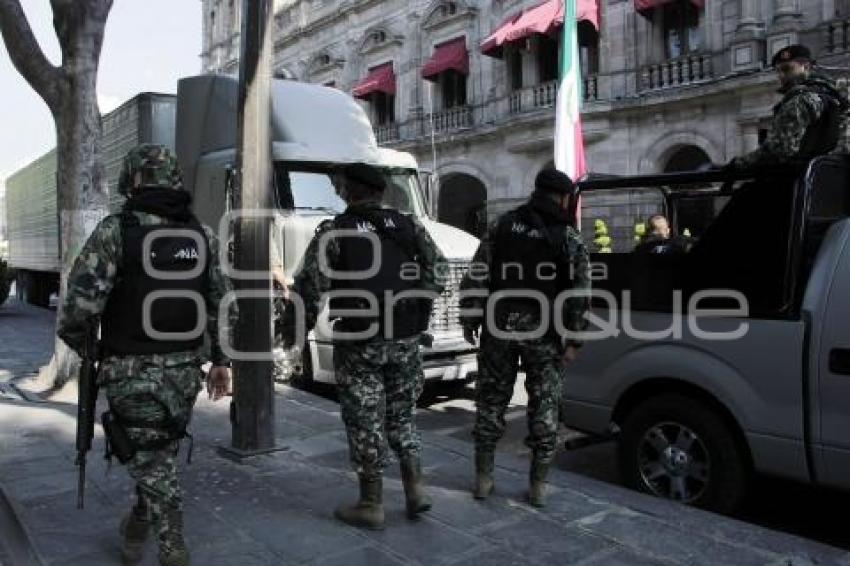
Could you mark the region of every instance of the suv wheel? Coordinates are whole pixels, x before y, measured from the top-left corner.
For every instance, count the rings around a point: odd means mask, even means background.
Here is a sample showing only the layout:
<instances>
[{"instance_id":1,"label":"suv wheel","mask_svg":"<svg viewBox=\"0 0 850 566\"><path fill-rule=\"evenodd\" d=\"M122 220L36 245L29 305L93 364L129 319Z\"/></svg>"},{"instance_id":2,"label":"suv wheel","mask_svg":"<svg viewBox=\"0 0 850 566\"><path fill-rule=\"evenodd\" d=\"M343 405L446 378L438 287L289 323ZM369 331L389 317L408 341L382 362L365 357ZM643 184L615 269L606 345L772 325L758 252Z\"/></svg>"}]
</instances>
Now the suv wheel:
<instances>
[{"instance_id":1,"label":"suv wheel","mask_svg":"<svg viewBox=\"0 0 850 566\"><path fill-rule=\"evenodd\" d=\"M749 473L748 458L735 433L719 413L705 403L683 395L667 394L651 398L634 407L624 419L619 444L619 461L622 478L629 487L654 495L722 513L729 513L739 506L745 494Z\"/></svg>"}]
</instances>

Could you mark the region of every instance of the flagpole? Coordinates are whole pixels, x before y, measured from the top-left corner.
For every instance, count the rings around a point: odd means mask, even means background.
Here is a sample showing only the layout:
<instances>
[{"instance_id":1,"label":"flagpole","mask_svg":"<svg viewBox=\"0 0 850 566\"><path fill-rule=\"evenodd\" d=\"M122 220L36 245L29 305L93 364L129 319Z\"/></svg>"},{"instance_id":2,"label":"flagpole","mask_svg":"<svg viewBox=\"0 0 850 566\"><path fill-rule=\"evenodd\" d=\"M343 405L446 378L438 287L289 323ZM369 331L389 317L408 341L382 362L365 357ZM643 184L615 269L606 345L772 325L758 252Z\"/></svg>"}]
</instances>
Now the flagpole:
<instances>
[{"instance_id":1,"label":"flagpole","mask_svg":"<svg viewBox=\"0 0 850 566\"><path fill-rule=\"evenodd\" d=\"M564 19L562 27L559 84L556 108L554 147L555 166L575 180L581 178L586 172L585 158L581 125L581 106L582 94L578 45L576 0L559 0L564 2ZM581 229L581 211L580 197L575 207L576 211L576 226Z\"/></svg>"}]
</instances>

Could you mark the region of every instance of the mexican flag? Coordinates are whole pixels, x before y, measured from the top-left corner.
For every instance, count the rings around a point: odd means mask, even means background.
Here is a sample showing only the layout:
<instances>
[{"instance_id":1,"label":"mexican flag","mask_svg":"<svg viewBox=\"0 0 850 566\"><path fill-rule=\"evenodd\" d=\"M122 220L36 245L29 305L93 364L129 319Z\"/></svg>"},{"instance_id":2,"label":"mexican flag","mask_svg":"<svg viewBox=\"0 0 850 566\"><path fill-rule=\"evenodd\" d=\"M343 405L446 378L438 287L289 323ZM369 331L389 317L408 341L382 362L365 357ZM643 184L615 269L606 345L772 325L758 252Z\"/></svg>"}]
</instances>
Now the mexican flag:
<instances>
[{"instance_id":1,"label":"mexican flag","mask_svg":"<svg viewBox=\"0 0 850 566\"><path fill-rule=\"evenodd\" d=\"M565 2L561 42L561 53L558 94L557 93L554 153L555 166L574 180L581 178L586 172L586 165L580 112L582 96L582 88L576 14L578 0L560 0ZM576 222L579 229L581 221L581 205L579 200L576 210Z\"/></svg>"}]
</instances>

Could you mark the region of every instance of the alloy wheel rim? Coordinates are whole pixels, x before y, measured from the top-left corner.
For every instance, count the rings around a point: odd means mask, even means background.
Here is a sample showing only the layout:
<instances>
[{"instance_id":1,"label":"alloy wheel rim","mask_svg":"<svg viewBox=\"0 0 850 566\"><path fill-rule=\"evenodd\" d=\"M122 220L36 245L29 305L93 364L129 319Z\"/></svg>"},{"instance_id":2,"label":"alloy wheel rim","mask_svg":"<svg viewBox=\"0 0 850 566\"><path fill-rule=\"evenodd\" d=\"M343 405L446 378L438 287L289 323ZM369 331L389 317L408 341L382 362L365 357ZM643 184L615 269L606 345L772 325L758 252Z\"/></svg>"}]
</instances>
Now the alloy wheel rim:
<instances>
[{"instance_id":1,"label":"alloy wheel rim","mask_svg":"<svg viewBox=\"0 0 850 566\"><path fill-rule=\"evenodd\" d=\"M638 464L642 483L653 495L691 504L705 493L711 478L711 471L709 453L703 440L691 429L679 423L665 422L653 426L646 431L638 446Z\"/></svg>"}]
</instances>

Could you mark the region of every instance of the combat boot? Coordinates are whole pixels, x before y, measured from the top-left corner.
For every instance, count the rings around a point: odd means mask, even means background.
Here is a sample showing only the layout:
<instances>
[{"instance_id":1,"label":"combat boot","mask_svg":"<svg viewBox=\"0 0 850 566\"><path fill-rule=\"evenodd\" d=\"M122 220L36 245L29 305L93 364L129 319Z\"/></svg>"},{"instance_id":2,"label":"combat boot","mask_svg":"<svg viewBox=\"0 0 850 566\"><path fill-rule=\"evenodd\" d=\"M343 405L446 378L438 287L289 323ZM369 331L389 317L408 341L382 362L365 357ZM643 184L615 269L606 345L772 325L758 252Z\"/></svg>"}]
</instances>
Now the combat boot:
<instances>
[{"instance_id":1,"label":"combat boot","mask_svg":"<svg viewBox=\"0 0 850 566\"><path fill-rule=\"evenodd\" d=\"M334 514L337 519L352 526L374 530L383 530L385 523L385 519L382 501L382 477L370 478L363 474L358 474L360 495L359 501L353 505L344 505L337 507Z\"/></svg>"},{"instance_id":2,"label":"combat boot","mask_svg":"<svg viewBox=\"0 0 850 566\"><path fill-rule=\"evenodd\" d=\"M182 512L172 508L165 511L166 515L164 518L168 529L160 541L159 560L161 566L188 566L190 562L188 550L186 546L183 534Z\"/></svg>"},{"instance_id":3,"label":"combat boot","mask_svg":"<svg viewBox=\"0 0 850 566\"><path fill-rule=\"evenodd\" d=\"M495 456L493 451L482 451L476 450L475 457L476 474L475 483L475 487L473 493L475 499L485 500L493 491L494 487L493 471L494 473L494 460Z\"/></svg>"},{"instance_id":4,"label":"combat boot","mask_svg":"<svg viewBox=\"0 0 850 566\"><path fill-rule=\"evenodd\" d=\"M546 502L546 480L550 467L550 463L541 461L537 458L533 458L530 473L530 478L529 501L532 506L537 507L544 507Z\"/></svg>"},{"instance_id":5,"label":"combat boot","mask_svg":"<svg viewBox=\"0 0 850 566\"><path fill-rule=\"evenodd\" d=\"M429 511L432 507L432 503L430 499L424 492L422 482L422 474L420 461L418 457L410 457L401 460L401 473L405 494L407 515L408 519L415 519L422 513Z\"/></svg>"},{"instance_id":6,"label":"combat boot","mask_svg":"<svg viewBox=\"0 0 850 566\"><path fill-rule=\"evenodd\" d=\"M141 561L143 556L144 547L150 532L151 522L146 508L137 505L127 513L121 521L120 526L120 532L122 539L121 550L122 564L135 564Z\"/></svg>"}]
</instances>

